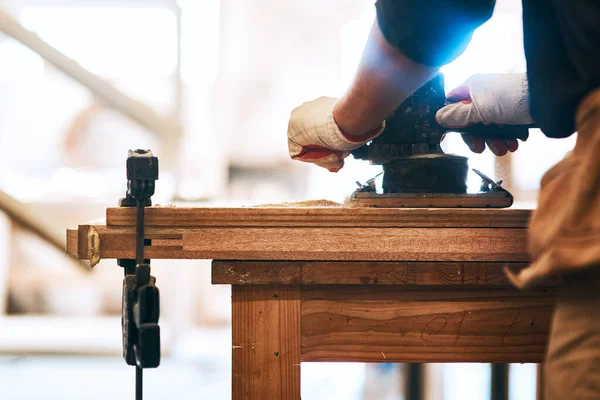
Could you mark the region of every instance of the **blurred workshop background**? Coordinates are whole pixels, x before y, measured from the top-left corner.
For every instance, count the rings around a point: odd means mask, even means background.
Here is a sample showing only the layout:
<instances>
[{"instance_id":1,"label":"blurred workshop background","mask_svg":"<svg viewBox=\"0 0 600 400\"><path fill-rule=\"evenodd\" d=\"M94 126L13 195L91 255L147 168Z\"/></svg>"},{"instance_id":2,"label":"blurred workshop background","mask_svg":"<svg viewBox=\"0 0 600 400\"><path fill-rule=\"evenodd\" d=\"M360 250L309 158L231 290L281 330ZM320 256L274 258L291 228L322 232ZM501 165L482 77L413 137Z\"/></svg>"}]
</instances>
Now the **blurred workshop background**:
<instances>
[{"instance_id":1,"label":"blurred workshop background","mask_svg":"<svg viewBox=\"0 0 600 400\"><path fill-rule=\"evenodd\" d=\"M340 96L353 75L374 16L373 0L0 0L0 186L2 203L9 203L36 219L40 228L63 240L65 229L87 220L103 218L106 206L114 206L125 191L125 160L128 148L151 148L161 161L161 173L154 203L190 205L243 205L323 198L342 202L358 182L376 175L378 169L352 160L336 175L288 159L286 139L287 120L293 106L322 95ZM121 360L121 271L114 261L103 261L91 272L4 214L0 213L0 398L6 399L132 399L135 371ZM161 291L161 320L164 361L159 369L146 372L146 399L227 399L230 395L230 288L210 286L209 261L155 261L152 265ZM459 59L444 68L448 90L475 73L524 72L520 0L498 0L494 17L477 31L469 48ZM302 392L305 399L403 399L406 365L345 364L335 369L326 364L302 364ZM448 137L443 147L471 157L471 165L503 181L519 203L534 203L541 175L573 146L574 138L551 141L532 129L530 140L516 153L497 160L487 151L481 155L470 155L458 137ZM428 400L490 400L490 364L432 364L425 367L425 393ZM510 365L510 400L534 400L536 395L536 365Z\"/></svg>"}]
</instances>

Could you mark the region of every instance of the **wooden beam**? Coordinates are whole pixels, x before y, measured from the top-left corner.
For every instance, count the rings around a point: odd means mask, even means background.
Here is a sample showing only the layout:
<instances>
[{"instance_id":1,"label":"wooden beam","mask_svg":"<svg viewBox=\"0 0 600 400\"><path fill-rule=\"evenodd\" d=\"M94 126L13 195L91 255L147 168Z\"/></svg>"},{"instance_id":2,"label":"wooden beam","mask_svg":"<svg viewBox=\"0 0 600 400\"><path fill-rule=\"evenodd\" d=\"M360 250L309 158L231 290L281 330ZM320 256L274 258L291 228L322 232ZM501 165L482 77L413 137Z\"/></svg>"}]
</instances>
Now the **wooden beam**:
<instances>
[{"instance_id":1,"label":"wooden beam","mask_svg":"<svg viewBox=\"0 0 600 400\"><path fill-rule=\"evenodd\" d=\"M66 252L68 254L77 258L79 258L78 255L79 254L78 249L79 244L78 241L78 230L76 229L67 229Z\"/></svg>"},{"instance_id":2,"label":"wooden beam","mask_svg":"<svg viewBox=\"0 0 600 400\"><path fill-rule=\"evenodd\" d=\"M9 279L11 272L11 260L14 256L12 246L12 238L14 234L12 221L5 212L0 212L0 318L7 313L10 286Z\"/></svg>"},{"instance_id":3,"label":"wooden beam","mask_svg":"<svg viewBox=\"0 0 600 400\"><path fill-rule=\"evenodd\" d=\"M232 286L232 396L233 400L294 399L300 400L300 292L298 286Z\"/></svg>"},{"instance_id":4,"label":"wooden beam","mask_svg":"<svg viewBox=\"0 0 600 400\"><path fill-rule=\"evenodd\" d=\"M531 210L511 209L389 209L330 207L304 207L279 208L263 207L227 208L189 208L167 207L151 207L146 210L145 221L146 226L161 227L364 227L447 227L466 228L471 227L526 228L531 214ZM106 215L106 226L135 226L135 210L130 208L108 208Z\"/></svg>"},{"instance_id":5,"label":"wooden beam","mask_svg":"<svg viewBox=\"0 0 600 400\"><path fill-rule=\"evenodd\" d=\"M37 34L26 29L15 19L0 7L0 31L13 38L39 55L48 62L74 80L87 88L105 104L122 113L138 124L164 139L181 137L181 128L177 122L162 116L153 109L139 100L120 91L107 80L94 74L47 43Z\"/></svg>"},{"instance_id":6,"label":"wooden beam","mask_svg":"<svg viewBox=\"0 0 600 400\"><path fill-rule=\"evenodd\" d=\"M523 293L515 289L460 289L436 290L390 286L307 286L302 288L302 361L414 362L541 362L544 355L554 300L553 289L544 289Z\"/></svg>"},{"instance_id":7,"label":"wooden beam","mask_svg":"<svg viewBox=\"0 0 600 400\"><path fill-rule=\"evenodd\" d=\"M363 260L378 261L455 261L528 262L526 229L502 228L351 228L271 227L260 228L240 227L200 228L177 228L147 227L146 238L161 240L145 248L145 255L152 259L221 259L244 260L338 260L359 261ZM75 235L70 235L67 248L71 250L78 249L77 256L81 259L88 259L96 253L101 259L112 258L135 258L135 227L114 227L103 225L81 225L79 229L77 245L73 243Z\"/></svg>"},{"instance_id":8,"label":"wooden beam","mask_svg":"<svg viewBox=\"0 0 600 400\"><path fill-rule=\"evenodd\" d=\"M503 270L506 266L515 271L527 267L528 263L484 262L394 262L348 261L249 261L216 260L212 262L212 284L255 285L271 284L330 285L395 285L460 287L473 286L497 286L512 287Z\"/></svg>"}]
</instances>

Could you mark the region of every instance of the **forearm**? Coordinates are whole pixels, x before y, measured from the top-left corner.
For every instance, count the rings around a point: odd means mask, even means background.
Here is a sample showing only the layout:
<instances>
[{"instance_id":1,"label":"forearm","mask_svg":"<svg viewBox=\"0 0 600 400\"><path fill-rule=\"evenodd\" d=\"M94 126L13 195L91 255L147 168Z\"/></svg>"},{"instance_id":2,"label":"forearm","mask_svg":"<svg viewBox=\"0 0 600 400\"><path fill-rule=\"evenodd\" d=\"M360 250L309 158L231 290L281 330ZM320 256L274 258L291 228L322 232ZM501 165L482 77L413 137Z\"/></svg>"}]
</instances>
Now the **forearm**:
<instances>
[{"instance_id":1,"label":"forearm","mask_svg":"<svg viewBox=\"0 0 600 400\"><path fill-rule=\"evenodd\" d=\"M390 116L399 105L403 101L438 72L438 68L425 66L412 61L399 51L387 43L380 31L376 20L373 25L354 80L350 86L334 108L333 113L334 118L340 129L349 136L362 136L380 127L383 120Z\"/></svg>"}]
</instances>

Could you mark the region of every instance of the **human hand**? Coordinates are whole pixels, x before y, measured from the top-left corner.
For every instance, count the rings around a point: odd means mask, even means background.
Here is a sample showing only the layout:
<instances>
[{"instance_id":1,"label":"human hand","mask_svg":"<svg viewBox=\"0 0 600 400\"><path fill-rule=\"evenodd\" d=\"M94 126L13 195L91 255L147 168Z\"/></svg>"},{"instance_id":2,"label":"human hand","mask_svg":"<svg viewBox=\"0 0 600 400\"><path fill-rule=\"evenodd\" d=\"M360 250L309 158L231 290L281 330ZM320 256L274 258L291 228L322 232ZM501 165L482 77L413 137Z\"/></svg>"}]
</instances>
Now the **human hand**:
<instances>
[{"instance_id":1,"label":"human hand","mask_svg":"<svg viewBox=\"0 0 600 400\"><path fill-rule=\"evenodd\" d=\"M474 75L447 95L447 100L451 103L437 111L436 118L439 125L450 129L458 129L468 127L478 124L491 125L529 125L534 123L529 113L527 80L525 74L489 74L485 75ZM518 145L517 139L506 139L486 138L482 136L469 135L463 134L462 138L472 151L476 153L482 153L486 146L497 156L502 156L509 152L517 151Z\"/></svg>"},{"instance_id":2,"label":"human hand","mask_svg":"<svg viewBox=\"0 0 600 400\"><path fill-rule=\"evenodd\" d=\"M377 136L383 131L385 124L374 131L360 137L354 137L346 135L340 130L333 117L332 110L338 99L327 97L321 97L315 100L304 103L292 111L288 127L288 147L291 158L296 160L313 163L332 172L337 172L343 167L345 158L349 155L351 151L363 145Z\"/></svg>"}]
</instances>

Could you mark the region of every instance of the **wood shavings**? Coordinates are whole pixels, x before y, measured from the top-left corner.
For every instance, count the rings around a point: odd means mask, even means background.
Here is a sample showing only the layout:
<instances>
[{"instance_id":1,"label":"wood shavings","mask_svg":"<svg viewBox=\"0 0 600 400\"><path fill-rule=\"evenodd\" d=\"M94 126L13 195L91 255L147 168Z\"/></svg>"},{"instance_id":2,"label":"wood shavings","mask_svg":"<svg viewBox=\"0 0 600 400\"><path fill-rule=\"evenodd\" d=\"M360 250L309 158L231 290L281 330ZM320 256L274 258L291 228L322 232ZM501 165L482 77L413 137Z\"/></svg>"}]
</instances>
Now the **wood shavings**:
<instances>
[{"instance_id":1,"label":"wood shavings","mask_svg":"<svg viewBox=\"0 0 600 400\"><path fill-rule=\"evenodd\" d=\"M275 207L279 208L304 207L341 207L343 204L328 200L323 199L319 200L308 200L296 202L286 202L274 204L262 204L254 207Z\"/></svg>"}]
</instances>

